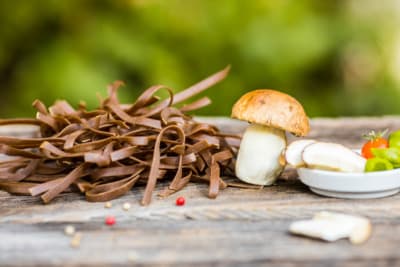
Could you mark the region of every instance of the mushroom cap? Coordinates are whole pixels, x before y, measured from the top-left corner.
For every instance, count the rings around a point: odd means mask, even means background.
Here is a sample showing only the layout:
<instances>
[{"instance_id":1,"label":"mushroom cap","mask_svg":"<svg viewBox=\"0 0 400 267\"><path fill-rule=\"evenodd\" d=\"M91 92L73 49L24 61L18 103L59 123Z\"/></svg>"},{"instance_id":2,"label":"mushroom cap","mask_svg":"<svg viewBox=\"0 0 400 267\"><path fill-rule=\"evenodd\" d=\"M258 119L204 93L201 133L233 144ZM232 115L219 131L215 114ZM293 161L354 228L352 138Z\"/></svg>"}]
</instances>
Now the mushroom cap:
<instances>
[{"instance_id":1,"label":"mushroom cap","mask_svg":"<svg viewBox=\"0 0 400 267\"><path fill-rule=\"evenodd\" d=\"M289 95L278 91L267 89L258 89L245 94L233 105L231 116L238 119L279 129L288 131L297 136L303 136L307 135L310 129L308 118L301 104L294 98Z\"/></svg>"}]
</instances>

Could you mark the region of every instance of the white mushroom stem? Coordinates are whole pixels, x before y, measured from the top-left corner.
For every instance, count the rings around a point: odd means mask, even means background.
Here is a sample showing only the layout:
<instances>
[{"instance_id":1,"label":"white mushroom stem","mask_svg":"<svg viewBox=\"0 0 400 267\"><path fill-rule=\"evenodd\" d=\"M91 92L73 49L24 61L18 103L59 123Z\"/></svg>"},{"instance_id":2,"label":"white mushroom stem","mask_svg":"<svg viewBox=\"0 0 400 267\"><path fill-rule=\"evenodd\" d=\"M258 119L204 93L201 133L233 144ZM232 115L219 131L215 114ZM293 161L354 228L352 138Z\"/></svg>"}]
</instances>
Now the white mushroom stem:
<instances>
[{"instance_id":1,"label":"white mushroom stem","mask_svg":"<svg viewBox=\"0 0 400 267\"><path fill-rule=\"evenodd\" d=\"M282 154L286 146L286 139L285 132L282 130L265 126L255 124L251 124L246 130L243 136L238 154L236 165L236 176L241 180L250 184L263 185L270 185L275 182L276 179L283 169L284 165L282 161Z\"/></svg>"}]
</instances>

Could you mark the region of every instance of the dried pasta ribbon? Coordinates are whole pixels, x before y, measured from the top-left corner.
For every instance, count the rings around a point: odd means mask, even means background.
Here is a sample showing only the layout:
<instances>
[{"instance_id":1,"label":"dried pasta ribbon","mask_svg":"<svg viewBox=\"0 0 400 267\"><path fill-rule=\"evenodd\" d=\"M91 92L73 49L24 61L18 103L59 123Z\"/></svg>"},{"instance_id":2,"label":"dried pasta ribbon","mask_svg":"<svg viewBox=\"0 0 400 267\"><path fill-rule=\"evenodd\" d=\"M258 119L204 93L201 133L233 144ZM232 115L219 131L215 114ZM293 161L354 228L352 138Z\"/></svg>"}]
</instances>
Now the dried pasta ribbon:
<instances>
[{"instance_id":1,"label":"dried pasta ribbon","mask_svg":"<svg viewBox=\"0 0 400 267\"><path fill-rule=\"evenodd\" d=\"M201 182L209 184L209 198L215 198L221 190L228 186L222 177L231 174L234 167L234 161L240 142L240 137L236 135L221 133L215 126L196 122L187 112L196 110L210 104L210 99L206 97L178 106L177 105L200 93L224 79L229 71L228 67L176 94L168 87L161 85L155 85L144 91L133 104L120 104L117 94L120 86L125 85L119 80L108 86L108 97L100 99L99 108L88 111L85 103L81 102L76 110L67 102L61 99L48 108L38 99L32 105L37 111L36 119L18 119L0 120L0 125L15 124L32 124L40 127L41 138L23 138L0 136L0 152L16 158L0 163L0 189L15 194L40 196L44 203L48 203L63 192L79 192L85 194L87 201L107 201L118 197L130 191L133 186L145 185L141 203L146 206L150 203L158 181L163 179L168 185L157 194L166 197L182 189L190 182ZM160 99L156 94L164 89L168 94L167 99Z\"/></svg>"},{"instance_id":2,"label":"dried pasta ribbon","mask_svg":"<svg viewBox=\"0 0 400 267\"><path fill-rule=\"evenodd\" d=\"M185 143L185 137L184 133L180 127L173 125L169 126L165 127L167 128L162 129L157 138L155 143L151 167L149 176L145 190L143 198L141 202L144 205L148 205L150 202L152 193L155 187L156 182L159 171L160 165L160 147L162 140L163 136L167 131L171 130L175 130L178 136L178 137L182 143ZM178 172L182 171L180 170L179 169L179 165L178 167ZM180 168L182 168L182 166L180 163Z\"/></svg>"}]
</instances>

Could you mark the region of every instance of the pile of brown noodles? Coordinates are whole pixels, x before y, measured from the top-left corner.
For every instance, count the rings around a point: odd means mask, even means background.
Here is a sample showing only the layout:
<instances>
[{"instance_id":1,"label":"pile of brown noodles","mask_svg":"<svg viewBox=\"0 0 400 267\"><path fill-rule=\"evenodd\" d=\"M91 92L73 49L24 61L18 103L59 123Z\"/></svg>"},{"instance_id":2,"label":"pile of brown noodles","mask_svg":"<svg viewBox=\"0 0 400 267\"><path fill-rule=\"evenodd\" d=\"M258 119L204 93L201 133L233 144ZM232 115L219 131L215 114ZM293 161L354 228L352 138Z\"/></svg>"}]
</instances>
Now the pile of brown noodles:
<instances>
[{"instance_id":1,"label":"pile of brown noodles","mask_svg":"<svg viewBox=\"0 0 400 267\"><path fill-rule=\"evenodd\" d=\"M88 201L107 201L123 195L135 185L144 185L145 189L141 203L146 206L151 202L152 194L158 180L170 181L164 190L160 191L159 195L164 197L180 190L190 182L209 182L209 198L215 198L220 190L228 186L221 175L233 175L234 160L240 141L238 136L222 133L212 125L196 122L186 113L211 104L207 96L177 108L177 104L194 96L224 79L229 71L229 67L174 95L170 89L161 85L151 86L131 105L120 104L116 92L123 82L117 81L108 87L108 97L100 101L100 107L94 110L88 110L82 102L76 110L65 101L59 101L47 108L41 101L36 101L32 104L37 110L36 119L20 119L0 120L0 125L11 124L34 124L40 126L41 138L0 137L0 152L17 158L0 163L0 189L16 194L39 196L46 204L61 193L77 189L85 195ZM155 94L161 90L166 90L170 96L162 101Z\"/></svg>"}]
</instances>

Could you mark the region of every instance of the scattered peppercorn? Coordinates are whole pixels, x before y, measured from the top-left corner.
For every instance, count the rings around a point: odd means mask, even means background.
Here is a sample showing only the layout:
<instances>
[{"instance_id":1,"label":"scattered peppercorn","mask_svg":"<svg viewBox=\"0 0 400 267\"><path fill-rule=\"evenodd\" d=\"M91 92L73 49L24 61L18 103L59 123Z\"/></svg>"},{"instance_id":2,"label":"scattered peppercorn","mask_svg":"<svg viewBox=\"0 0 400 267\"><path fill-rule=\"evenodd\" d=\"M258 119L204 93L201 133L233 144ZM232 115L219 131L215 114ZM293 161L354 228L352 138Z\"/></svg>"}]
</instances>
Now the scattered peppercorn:
<instances>
[{"instance_id":1,"label":"scattered peppercorn","mask_svg":"<svg viewBox=\"0 0 400 267\"><path fill-rule=\"evenodd\" d=\"M71 225L67 225L64 229L64 233L69 236L71 236L75 234L75 227Z\"/></svg>"},{"instance_id":2,"label":"scattered peppercorn","mask_svg":"<svg viewBox=\"0 0 400 267\"><path fill-rule=\"evenodd\" d=\"M80 246L82 234L81 233L77 233L75 234L74 234L70 242L70 246L74 248L78 248Z\"/></svg>"},{"instance_id":3,"label":"scattered peppercorn","mask_svg":"<svg viewBox=\"0 0 400 267\"><path fill-rule=\"evenodd\" d=\"M178 197L176 200L176 205L179 206L183 206L185 203L185 198L183 197Z\"/></svg>"},{"instance_id":4,"label":"scattered peppercorn","mask_svg":"<svg viewBox=\"0 0 400 267\"><path fill-rule=\"evenodd\" d=\"M131 204L127 202L123 204L123 210L127 211L131 208Z\"/></svg>"},{"instance_id":5,"label":"scattered peppercorn","mask_svg":"<svg viewBox=\"0 0 400 267\"><path fill-rule=\"evenodd\" d=\"M105 219L105 224L111 226L115 224L116 222L116 220L114 216L107 216Z\"/></svg>"}]
</instances>

